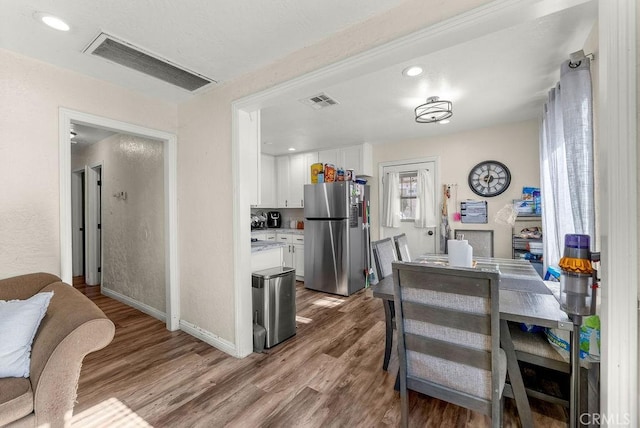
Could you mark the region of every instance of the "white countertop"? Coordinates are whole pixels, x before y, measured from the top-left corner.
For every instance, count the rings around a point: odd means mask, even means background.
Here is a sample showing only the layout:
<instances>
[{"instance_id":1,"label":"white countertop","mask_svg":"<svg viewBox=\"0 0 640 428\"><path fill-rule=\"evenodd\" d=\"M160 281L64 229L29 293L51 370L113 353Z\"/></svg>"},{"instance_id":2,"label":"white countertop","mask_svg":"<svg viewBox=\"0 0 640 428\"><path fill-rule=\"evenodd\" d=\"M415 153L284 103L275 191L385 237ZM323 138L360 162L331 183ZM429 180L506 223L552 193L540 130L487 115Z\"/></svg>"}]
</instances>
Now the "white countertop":
<instances>
[{"instance_id":1,"label":"white countertop","mask_svg":"<svg viewBox=\"0 0 640 428\"><path fill-rule=\"evenodd\" d=\"M251 231L252 236L256 234L269 233L269 232L282 233L287 233L291 234L304 235L304 229L300 229L280 228L270 228L266 229L256 229Z\"/></svg>"},{"instance_id":2,"label":"white countertop","mask_svg":"<svg viewBox=\"0 0 640 428\"><path fill-rule=\"evenodd\" d=\"M266 241L260 240L259 241L251 242L251 251L252 253L271 250L284 247L286 244L283 242Z\"/></svg>"}]
</instances>

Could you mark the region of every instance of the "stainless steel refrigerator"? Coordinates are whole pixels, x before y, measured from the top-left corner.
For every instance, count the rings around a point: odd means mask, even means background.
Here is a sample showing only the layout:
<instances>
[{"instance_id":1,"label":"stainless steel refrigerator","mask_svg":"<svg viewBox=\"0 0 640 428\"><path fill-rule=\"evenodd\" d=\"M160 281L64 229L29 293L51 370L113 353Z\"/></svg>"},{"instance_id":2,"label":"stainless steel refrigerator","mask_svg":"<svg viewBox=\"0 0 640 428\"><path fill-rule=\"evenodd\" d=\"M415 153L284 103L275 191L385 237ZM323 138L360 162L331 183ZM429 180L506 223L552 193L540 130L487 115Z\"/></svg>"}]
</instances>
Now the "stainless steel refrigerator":
<instances>
[{"instance_id":1,"label":"stainless steel refrigerator","mask_svg":"<svg viewBox=\"0 0 640 428\"><path fill-rule=\"evenodd\" d=\"M370 266L370 242L368 214L369 210L369 186L350 182L335 182L304 185L304 198L305 235L304 244L305 253L304 262L304 282L305 288L344 296L348 296L364 287Z\"/></svg>"}]
</instances>

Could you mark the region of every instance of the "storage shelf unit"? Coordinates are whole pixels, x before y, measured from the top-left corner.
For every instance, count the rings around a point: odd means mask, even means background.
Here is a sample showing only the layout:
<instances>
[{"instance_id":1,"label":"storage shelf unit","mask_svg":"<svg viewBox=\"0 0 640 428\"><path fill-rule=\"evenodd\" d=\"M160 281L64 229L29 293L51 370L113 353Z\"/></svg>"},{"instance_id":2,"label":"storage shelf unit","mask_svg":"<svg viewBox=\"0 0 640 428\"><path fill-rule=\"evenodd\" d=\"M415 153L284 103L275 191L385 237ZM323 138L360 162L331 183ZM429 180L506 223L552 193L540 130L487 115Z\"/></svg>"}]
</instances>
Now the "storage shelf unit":
<instances>
[{"instance_id":1,"label":"storage shelf unit","mask_svg":"<svg viewBox=\"0 0 640 428\"><path fill-rule=\"evenodd\" d=\"M533 225L540 226L542 221L541 215L529 214L531 215L519 215L516 219L516 223L512 228L512 258L517 259L522 259L521 255L529 252L528 247L530 243L542 243L544 234L542 238L524 238L520 237L520 230L525 227L526 223L530 223ZM538 273L542 276L543 264L542 260L529 260Z\"/></svg>"}]
</instances>

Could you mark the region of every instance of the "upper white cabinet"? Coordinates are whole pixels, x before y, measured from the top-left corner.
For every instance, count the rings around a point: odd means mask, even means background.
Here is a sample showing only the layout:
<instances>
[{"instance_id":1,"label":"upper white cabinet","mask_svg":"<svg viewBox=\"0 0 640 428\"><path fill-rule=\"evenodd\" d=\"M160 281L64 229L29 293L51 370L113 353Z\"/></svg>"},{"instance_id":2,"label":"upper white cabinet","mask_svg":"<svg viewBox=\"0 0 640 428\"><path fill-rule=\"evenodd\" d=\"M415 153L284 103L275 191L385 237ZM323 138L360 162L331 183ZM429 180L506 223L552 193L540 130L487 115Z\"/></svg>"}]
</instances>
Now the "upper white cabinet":
<instances>
[{"instance_id":1,"label":"upper white cabinet","mask_svg":"<svg viewBox=\"0 0 640 428\"><path fill-rule=\"evenodd\" d=\"M260 181L258 184L260 197L259 198L260 203L254 206L261 208L273 208L277 206L276 189L276 168L275 164L276 160L274 156L265 154L261 154L260 159Z\"/></svg>"},{"instance_id":2,"label":"upper white cabinet","mask_svg":"<svg viewBox=\"0 0 640 428\"><path fill-rule=\"evenodd\" d=\"M304 184L311 184L311 165L319 162L319 157L318 152L310 152L304 153L305 161Z\"/></svg>"},{"instance_id":3,"label":"upper white cabinet","mask_svg":"<svg viewBox=\"0 0 640 428\"><path fill-rule=\"evenodd\" d=\"M290 165L289 169L288 198L285 207L290 208L303 208L303 189L306 169L305 168L305 154L289 155Z\"/></svg>"},{"instance_id":4,"label":"upper white cabinet","mask_svg":"<svg viewBox=\"0 0 640 428\"><path fill-rule=\"evenodd\" d=\"M342 166L346 169L354 169L356 176L373 176L373 169L372 148L370 143L364 143L359 145L347 147L339 149L338 160L338 166Z\"/></svg>"},{"instance_id":5,"label":"upper white cabinet","mask_svg":"<svg viewBox=\"0 0 640 428\"><path fill-rule=\"evenodd\" d=\"M339 149L330 149L328 150L323 150L318 152L318 162L325 164L327 163L332 164L337 167L342 165L339 165Z\"/></svg>"},{"instance_id":6,"label":"upper white cabinet","mask_svg":"<svg viewBox=\"0 0 640 428\"><path fill-rule=\"evenodd\" d=\"M289 199L289 185L290 167L290 163L289 156L277 156L276 159L276 165L277 187L276 191L277 199L277 208L286 207Z\"/></svg>"},{"instance_id":7,"label":"upper white cabinet","mask_svg":"<svg viewBox=\"0 0 640 428\"><path fill-rule=\"evenodd\" d=\"M275 170L271 178L275 177L276 189L275 199L269 199L268 190L262 190L262 201L259 207L294 208L304 208L304 185L311 183L310 166L316 162L333 164L337 167L354 169L357 176L373 176L372 149L369 142L356 146L290 155L275 156ZM263 159L262 171L266 174L270 164ZM263 176L262 189L268 189L268 177ZM270 201L275 201L272 205Z\"/></svg>"},{"instance_id":8,"label":"upper white cabinet","mask_svg":"<svg viewBox=\"0 0 640 428\"><path fill-rule=\"evenodd\" d=\"M342 167L345 169L354 169L356 176L373 176L372 147L370 143L363 143L363 144L341 148L318 151L318 162L325 163L330 163L337 167Z\"/></svg>"},{"instance_id":9,"label":"upper white cabinet","mask_svg":"<svg viewBox=\"0 0 640 428\"><path fill-rule=\"evenodd\" d=\"M303 185L304 187L307 168L306 166L307 158L305 154L295 154L297 155L282 156L276 157L277 194L277 208L303 208Z\"/></svg>"}]
</instances>

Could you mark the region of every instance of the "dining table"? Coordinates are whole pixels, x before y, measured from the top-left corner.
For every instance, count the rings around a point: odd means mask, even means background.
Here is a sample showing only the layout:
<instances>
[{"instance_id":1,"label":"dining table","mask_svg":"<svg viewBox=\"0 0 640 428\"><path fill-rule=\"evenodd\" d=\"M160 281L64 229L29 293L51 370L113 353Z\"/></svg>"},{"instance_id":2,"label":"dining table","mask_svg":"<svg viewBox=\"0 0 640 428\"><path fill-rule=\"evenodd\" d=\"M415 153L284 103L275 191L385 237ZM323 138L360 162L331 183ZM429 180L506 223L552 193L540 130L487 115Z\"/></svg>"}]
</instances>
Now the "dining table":
<instances>
[{"instance_id":1,"label":"dining table","mask_svg":"<svg viewBox=\"0 0 640 428\"><path fill-rule=\"evenodd\" d=\"M497 270L500 276L499 289L500 341L507 358L507 369L511 385L511 391L515 400L519 416L523 427L533 427L533 420L526 392L508 325L510 321L564 330L568 331L573 341L573 323L566 313L562 311L556 298L530 263L525 260L485 257L476 257L474 261L474 268L479 269ZM372 286L373 296L382 299L385 307L385 321L388 339L393 332L392 307L394 303L394 292L393 275L389 275ZM431 263L448 265L448 255L425 254L408 263ZM576 409L569 408L570 412Z\"/></svg>"}]
</instances>

